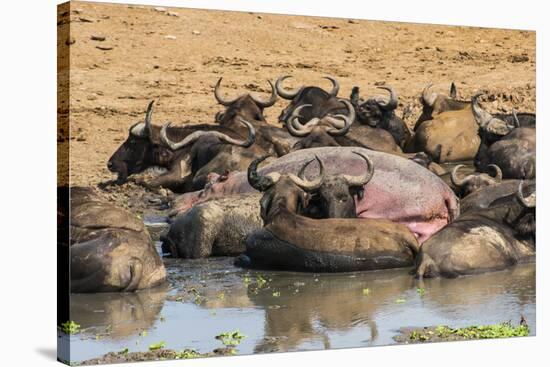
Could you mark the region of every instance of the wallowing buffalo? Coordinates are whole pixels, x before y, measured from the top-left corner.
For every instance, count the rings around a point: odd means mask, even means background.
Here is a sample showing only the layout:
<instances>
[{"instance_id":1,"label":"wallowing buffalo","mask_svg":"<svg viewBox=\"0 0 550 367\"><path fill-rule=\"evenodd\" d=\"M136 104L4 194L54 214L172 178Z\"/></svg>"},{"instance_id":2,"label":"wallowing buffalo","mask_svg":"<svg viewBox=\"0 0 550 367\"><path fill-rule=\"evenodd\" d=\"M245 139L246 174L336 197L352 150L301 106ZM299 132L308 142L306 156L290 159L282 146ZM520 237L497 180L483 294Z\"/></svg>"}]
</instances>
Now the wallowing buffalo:
<instances>
[{"instance_id":1,"label":"wallowing buffalo","mask_svg":"<svg viewBox=\"0 0 550 367\"><path fill-rule=\"evenodd\" d=\"M341 113L345 113L346 108L337 97L340 87L338 82L335 78L328 76L323 78L331 81L333 85L332 89L328 92L316 86L302 86L293 90L287 90L282 85L283 81L291 77L287 75L279 77L276 82L275 87L278 95L282 98L291 101L287 107L283 109L279 117L279 122L284 123L289 119L293 111L300 106L305 104L309 105L307 108L303 109L301 114L303 122L311 120L313 118L321 118L330 113L334 114Z\"/></svg>"},{"instance_id":2,"label":"wallowing buffalo","mask_svg":"<svg viewBox=\"0 0 550 367\"><path fill-rule=\"evenodd\" d=\"M357 146L355 142L345 136L348 132L355 118L355 113L353 108L348 101L342 100L348 109L348 115L334 115L329 114L321 118L313 118L302 125L298 120L301 116L300 113L303 109L312 106L307 104L301 105L293 111L292 115L286 122L286 126L288 131L291 135L301 139L292 146L292 151L317 147L334 146Z\"/></svg>"},{"instance_id":3,"label":"wallowing buffalo","mask_svg":"<svg viewBox=\"0 0 550 367\"><path fill-rule=\"evenodd\" d=\"M494 176L484 173L478 173L470 174L465 177L461 178L458 177L458 170L464 165L458 165L453 168L451 175L451 181L453 185L457 188L460 197L464 197L484 187L494 185L502 181L502 171L498 166L493 164L489 166L494 172Z\"/></svg>"},{"instance_id":4,"label":"wallowing buffalo","mask_svg":"<svg viewBox=\"0 0 550 367\"><path fill-rule=\"evenodd\" d=\"M190 158L187 150L173 150L161 140L161 127L152 124L153 100L148 104L145 120L137 123L130 127L128 138L115 152L109 160L107 166L110 171L118 174L117 183L125 183L130 175L142 172L149 167L157 166L167 168L168 171L149 182L142 182L146 187L153 188L163 187L178 192L190 190L190 182L184 179L188 175L181 169L189 167L184 163ZM231 140L242 139L240 135L229 129L221 126L203 124L177 127L170 127L165 129L165 135L171 140L183 140L190 134L201 131L211 132L216 135L222 134Z\"/></svg>"},{"instance_id":5,"label":"wallowing buffalo","mask_svg":"<svg viewBox=\"0 0 550 367\"><path fill-rule=\"evenodd\" d=\"M323 272L333 272L380 269L397 267L410 266L419 247L416 237L403 225L382 219L333 218L325 219L312 219L299 214L309 206L311 194L320 188L324 180L324 168L320 159L316 157L320 167L320 175L312 181L290 174L283 174L272 172L264 176L257 173L256 166L260 159L248 170L248 179L251 186L264 193L261 200L261 213L265 228L252 232L246 239L246 252L237 259L236 264L240 266L300 271ZM366 161L367 165L361 183L365 186L374 174L371 159L359 153L355 153Z\"/></svg>"},{"instance_id":6,"label":"wallowing buffalo","mask_svg":"<svg viewBox=\"0 0 550 367\"><path fill-rule=\"evenodd\" d=\"M435 162L440 163L473 160L480 146L480 138L478 134L478 125L467 102L459 101L434 93L429 94L426 88L422 94L424 110L415 127L415 134L408 145L406 150L410 152L418 152L422 151L429 155Z\"/></svg>"},{"instance_id":7,"label":"wallowing buffalo","mask_svg":"<svg viewBox=\"0 0 550 367\"><path fill-rule=\"evenodd\" d=\"M129 212L104 201L90 188L72 187L70 191L71 209L70 216L71 236L70 240L71 272L71 292L78 293L107 292L130 292L159 285L165 281L166 272L163 264L142 221Z\"/></svg>"},{"instance_id":8,"label":"wallowing buffalo","mask_svg":"<svg viewBox=\"0 0 550 367\"><path fill-rule=\"evenodd\" d=\"M354 152L369 156L376 168L373 178L365 188L365 196L356 199L356 216L364 218L384 218L404 224L419 237L421 243L458 216L458 205L455 193L439 178L408 159L389 154L356 147L325 147L296 151L275 160L258 170L263 175L273 172L287 173L298 172L312 156L317 155L323 162L328 175L360 175L364 169L364 160L357 156ZM253 192L254 190L248 183L246 172L234 172L218 181L214 180L208 184L205 190L181 195L174 200L172 215L185 212L198 203L216 197ZM306 177L311 173L311 167L305 171Z\"/></svg>"},{"instance_id":9,"label":"wallowing buffalo","mask_svg":"<svg viewBox=\"0 0 550 367\"><path fill-rule=\"evenodd\" d=\"M423 108L422 113L415 124L414 129L415 132L424 121L432 120L436 116L443 112L463 110L470 107L470 101L457 100L457 92L455 84L451 83L450 91L448 96L430 91L432 85L431 83L426 86L422 92L420 99Z\"/></svg>"},{"instance_id":10,"label":"wallowing buffalo","mask_svg":"<svg viewBox=\"0 0 550 367\"><path fill-rule=\"evenodd\" d=\"M484 209L466 212L453 222L434 235L423 244L416 260L416 277L453 277L505 269L518 263L534 261L535 255L535 234L536 228L535 219L536 195L534 186L530 186L531 192L526 198L521 182L516 193L512 195L495 200L488 208Z\"/></svg>"},{"instance_id":11,"label":"wallowing buffalo","mask_svg":"<svg viewBox=\"0 0 550 367\"><path fill-rule=\"evenodd\" d=\"M236 256L245 251L244 239L251 232L262 227L262 221L260 217L260 208L259 201L261 196L257 194L249 194L247 195L236 195L214 199L197 205L185 213L175 218L167 232L161 236L163 252L170 253L173 257L188 258L200 258L212 256Z\"/></svg>"},{"instance_id":12,"label":"wallowing buffalo","mask_svg":"<svg viewBox=\"0 0 550 367\"><path fill-rule=\"evenodd\" d=\"M267 100L262 100L249 94L245 94L233 99L225 99L219 90L222 79L221 77L216 84L214 91L215 99L222 105L226 107L223 112L219 112L216 116L216 121L222 126L234 130L244 137L248 133L239 121L243 119L252 124L256 132L256 144L262 148L269 154L279 156L287 154L297 139L290 135L285 129L268 124L263 114L264 109L270 107L275 103L277 96L274 85L269 81L271 89L271 97Z\"/></svg>"},{"instance_id":13,"label":"wallowing buffalo","mask_svg":"<svg viewBox=\"0 0 550 367\"><path fill-rule=\"evenodd\" d=\"M172 150L179 153L179 177L174 178L179 182L192 180L192 188L196 190L203 188L210 173L222 174L231 171L245 169L256 156L265 152L262 148L255 144L255 132L253 126L247 121L239 117L239 122L247 128L248 134L247 139L236 139L217 131L196 131L177 142L171 141L167 134L170 124L166 124L161 131L161 141Z\"/></svg>"},{"instance_id":14,"label":"wallowing buffalo","mask_svg":"<svg viewBox=\"0 0 550 367\"><path fill-rule=\"evenodd\" d=\"M514 123L510 123L509 120L496 117L490 114L481 108L478 103L478 98L482 93L478 93L472 99L472 110L476 120L479 125L479 133L482 138L481 144L475 158L475 165L481 171L486 171L491 164L495 164L500 167L504 178L523 179L528 179L536 177L536 129L533 127L521 127L517 115L513 111Z\"/></svg>"},{"instance_id":15,"label":"wallowing buffalo","mask_svg":"<svg viewBox=\"0 0 550 367\"><path fill-rule=\"evenodd\" d=\"M389 86L378 86L379 89L387 90L390 94L389 101L382 97L375 97L365 100L360 98L359 93L359 87L353 87L350 100L356 111L356 116L358 124L365 124L374 128L381 128L388 131L393 137L397 145L403 149L411 137L411 133L402 119L396 116L395 111L398 106L398 99L397 94L393 88Z\"/></svg>"}]
</instances>

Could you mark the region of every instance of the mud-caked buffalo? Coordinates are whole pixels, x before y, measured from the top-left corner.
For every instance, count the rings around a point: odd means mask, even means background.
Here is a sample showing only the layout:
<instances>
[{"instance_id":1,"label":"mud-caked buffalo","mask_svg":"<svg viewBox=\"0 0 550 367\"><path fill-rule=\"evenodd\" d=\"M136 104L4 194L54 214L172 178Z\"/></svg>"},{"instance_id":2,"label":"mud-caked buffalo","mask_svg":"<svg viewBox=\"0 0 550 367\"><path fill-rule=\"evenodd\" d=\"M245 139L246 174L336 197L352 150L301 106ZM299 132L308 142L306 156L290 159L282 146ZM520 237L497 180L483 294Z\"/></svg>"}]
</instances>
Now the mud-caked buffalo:
<instances>
[{"instance_id":1,"label":"mud-caked buffalo","mask_svg":"<svg viewBox=\"0 0 550 367\"><path fill-rule=\"evenodd\" d=\"M535 234L536 230L535 215L535 191L534 184L526 189L521 183L515 194L495 200L488 208L479 210L466 212L453 222L434 235L423 244L416 260L416 277L453 277L505 269L519 263L534 261L535 255ZM529 195L523 193L529 189Z\"/></svg>"},{"instance_id":2,"label":"mud-caked buffalo","mask_svg":"<svg viewBox=\"0 0 550 367\"><path fill-rule=\"evenodd\" d=\"M251 185L258 190L264 192L261 202L261 213L265 228L252 232L246 239L246 252L235 261L237 265L247 267L316 272L335 272L380 269L411 266L420 245L414 235L406 226L383 219L334 218L326 219L312 219L299 214L303 209L308 207L311 194L321 186L324 179L324 169L321 161L316 157L320 165L320 175L313 180L302 179L292 174L282 175L276 171L265 176L259 175L253 169L249 170L248 177ZM359 154L366 162L364 181L366 185L374 173L369 157Z\"/></svg>"},{"instance_id":3,"label":"mud-caked buffalo","mask_svg":"<svg viewBox=\"0 0 550 367\"><path fill-rule=\"evenodd\" d=\"M141 220L131 213L104 201L91 188L74 187L70 189L71 204L70 223L71 292L78 293L107 292L130 292L159 285L166 280L166 271L164 265L153 244L150 237Z\"/></svg>"}]
</instances>

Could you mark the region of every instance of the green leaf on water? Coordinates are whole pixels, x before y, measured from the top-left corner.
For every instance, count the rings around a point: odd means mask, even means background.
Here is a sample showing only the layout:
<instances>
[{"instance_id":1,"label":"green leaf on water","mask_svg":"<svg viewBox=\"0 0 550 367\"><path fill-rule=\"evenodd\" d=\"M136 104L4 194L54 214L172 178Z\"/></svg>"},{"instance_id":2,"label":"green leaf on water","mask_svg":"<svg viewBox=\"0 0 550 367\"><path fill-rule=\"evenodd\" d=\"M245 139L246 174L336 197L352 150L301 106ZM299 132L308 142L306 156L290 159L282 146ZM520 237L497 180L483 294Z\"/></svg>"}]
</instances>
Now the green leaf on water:
<instances>
[{"instance_id":1,"label":"green leaf on water","mask_svg":"<svg viewBox=\"0 0 550 367\"><path fill-rule=\"evenodd\" d=\"M72 335L78 333L80 330L80 325L73 321L66 321L68 322L63 323L60 328L62 332L66 333L64 334Z\"/></svg>"},{"instance_id":2,"label":"green leaf on water","mask_svg":"<svg viewBox=\"0 0 550 367\"><path fill-rule=\"evenodd\" d=\"M405 303L407 301L404 299L398 299L394 302L397 304Z\"/></svg>"},{"instance_id":3,"label":"green leaf on water","mask_svg":"<svg viewBox=\"0 0 550 367\"><path fill-rule=\"evenodd\" d=\"M165 346L165 342L163 341L149 345L149 350L152 351L158 350L164 348Z\"/></svg>"},{"instance_id":4,"label":"green leaf on water","mask_svg":"<svg viewBox=\"0 0 550 367\"><path fill-rule=\"evenodd\" d=\"M422 296L425 294L425 289L423 288L417 288L417 293Z\"/></svg>"},{"instance_id":5,"label":"green leaf on water","mask_svg":"<svg viewBox=\"0 0 550 367\"><path fill-rule=\"evenodd\" d=\"M365 288L362 290L362 294L365 295L365 296L370 294L370 290L369 288Z\"/></svg>"},{"instance_id":6,"label":"green leaf on water","mask_svg":"<svg viewBox=\"0 0 550 367\"><path fill-rule=\"evenodd\" d=\"M280 297L280 292L274 292L272 293L273 297Z\"/></svg>"}]
</instances>

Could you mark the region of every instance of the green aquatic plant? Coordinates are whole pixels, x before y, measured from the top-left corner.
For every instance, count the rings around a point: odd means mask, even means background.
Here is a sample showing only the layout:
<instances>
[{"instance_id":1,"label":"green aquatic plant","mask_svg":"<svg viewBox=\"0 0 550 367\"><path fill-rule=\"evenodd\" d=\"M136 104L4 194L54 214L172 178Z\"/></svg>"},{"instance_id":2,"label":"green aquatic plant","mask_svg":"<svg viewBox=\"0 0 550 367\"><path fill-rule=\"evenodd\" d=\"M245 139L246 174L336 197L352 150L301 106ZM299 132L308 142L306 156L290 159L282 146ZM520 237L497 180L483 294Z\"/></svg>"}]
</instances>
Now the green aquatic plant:
<instances>
[{"instance_id":1,"label":"green aquatic plant","mask_svg":"<svg viewBox=\"0 0 550 367\"><path fill-rule=\"evenodd\" d=\"M415 330L409 332L408 337L409 341L418 342L452 340L464 340L481 339L504 338L524 336L529 336L529 326L524 321L517 326L513 326L510 322L505 322L498 324L481 326L477 325L460 328L452 328L447 326L427 327Z\"/></svg>"},{"instance_id":2,"label":"green aquatic plant","mask_svg":"<svg viewBox=\"0 0 550 367\"><path fill-rule=\"evenodd\" d=\"M178 352L176 352L175 359L187 359L198 358L202 357L202 355L196 351L192 349L185 349L185 350Z\"/></svg>"},{"instance_id":3,"label":"green aquatic plant","mask_svg":"<svg viewBox=\"0 0 550 367\"><path fill-rule=\"evenodd\" d=\"M422 296L425 294L425 289L423 288L417 288L416 290L419 295Z\"/></svg>"},{"instance_id":4,"label":"green aquatic plant","mask_svg":"<svg viewBox=\"0 0 550 367\"><path fill-rule=\"evenodd\" d=\"M435 329L439 337L443 338L447 338L450 336L455 335L465 339L477 339L500 338L504 338L522 336L529 336L529 328L525 323L518 326L514 326L509 322L505 322L500 324L480 326L471 326L463 328L459 328L453 329L446 326L440 326Z\"/></svg>"},{"instance_id":5,"label":"green aquatic plant","mask_svg":"<svg viewBox=\"0 0 550 367\"><path fill-rule=\"evenodd\" d=\"M262 275L258 275L256 278L257 284L259 288L261 288L265 286L267 282L267 281Z\"/></svg>"},{"instance_id":6,"label":"green aquatic plant","mask_svg":"<svg viewBox=\"0 0 550 367\"><path fill-rule=\"evenodd\" d=\"M278 292L274 292L272 293L273 297L280 297L280 292L276 291Z\"/></svg>"},{"instance_id":7,"label":"green aquatic plant","mask_svg":"<svg viewBox=\"0 0 550 367\"><path fill-rule=\"evenodd\" d=\"M147 330L143 330L139 335L142 337L148 336L147 335Z\"/></svg>"},{"instance_id":8,"label":"green aquatic plant","mask_svg":"<svg viewBox=\"0 0 550 367\"><path fill-rule=\"evenodd\" d=\"M219 340L226 346L234 347L238 345L239 345L243 338L247 337L241 333L237 330L233 332L225 332L218 335L215 338Z\"/></svg>"},{"instance_id":9,"label":"green aquatic plant","mask_svg":"<svg viewBox=\"0 0 550 367\"><path fill-rule=\"evenodd\" d=\"M125 348L121 351L118 353L123 354L128 354L129 352L129 348L125 347L127 348Z\"/></svg>"},{"instance_id":10,"label":"green aquatic plant","mask_svg":"<svg viewBox=\"0 0 550 367\"><path fill-rule=\"evenodd\" d=\"M370 294L370 290L369 288L365 288L362 290L362 294L365 295L365 296Z\"/></svg>"},{"instance_id":11,"label":"green aquatic plant","mask_svg":"<svg viewBox=\"0 0 550 367\"><path fill-rule=\"evenodd\" d=\"M80 325L75 322L71 320L61 324L60 330L66 334L71 335L78 333L80 330Z\"/></svg>"},{"instance_id":12,"label":"green aquatic plant","mask_svg":"<svg viewBox=\"0 0 550 367\"><path fill-rule=\"evenodd\" d=\"M398 299L394 302L397 304L401 304L406 302L406 300L401 298L402 299Z\"/></svg>"},{"instance_id":13,"label":"green aquatic plant","mask_svg":"<svg viewBox=\"0 0 550 367\"><path fill-rule=\"evenodd\" d=\"M165 346L165 342L163 341L160 342L151 344L150 346L149 344L149 350L152 351L163 349Z\"/></svg>"}]
</instances>

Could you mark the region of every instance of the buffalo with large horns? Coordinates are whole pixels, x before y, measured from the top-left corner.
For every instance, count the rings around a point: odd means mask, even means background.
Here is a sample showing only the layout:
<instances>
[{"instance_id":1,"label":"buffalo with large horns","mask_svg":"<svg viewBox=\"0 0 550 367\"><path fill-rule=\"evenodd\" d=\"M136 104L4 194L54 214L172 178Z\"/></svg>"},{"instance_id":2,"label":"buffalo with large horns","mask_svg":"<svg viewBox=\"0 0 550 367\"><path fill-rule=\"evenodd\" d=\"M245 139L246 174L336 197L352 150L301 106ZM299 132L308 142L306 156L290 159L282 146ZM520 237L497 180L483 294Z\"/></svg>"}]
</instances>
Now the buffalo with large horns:
<instances>
[{"instance_id":1,"label":"buffalo with large horns","mask_svg":"<svg viewBox=\"0 0 550 367\"><path fill-rule=\"evenodd\" d=\"M390 95L388 99L384 97L380 96L373 97L366 100L361 99L359 95L359 87L355 86L352 90L350 100L356 111L356 119L359 124L365 124L373 128L381 128L388 131L393 137L397 145L403 149L411 137L411 133L403 120L395 115L395 111L398 106L398 96L394 89L390 86L378 86L377 88L388 91Z\"/></svg>"},{"instance_id":2,"label":"buffalo with large horns","mask_svg":"<svg viewBox=\"0 0 550 367\"><path fill-rule=\"evenodd\" d=\"M332 272L370 270L410 266L419 248L418 242L414 235L403 225L382 219L335 218L323 219L312 219L299 214L310 205L311 194L320 188L324 180L324 167L319 157L315 157L320 167L320 174L313 180L302 178L291 173L281 174L276 171L263 176L256 171L257 165L263 158L253 162L248 172L249 184L264 194L261 200L261 215L264 222L264 229L252 232L246 239L246 252L237 259L236 264L244 267L271 268L285 270L321 272ZM374 174L371 158L356 152L368 164L361 179L344 177L348 180L360 180L362 184L368 183Z\"/></svg>"}]
</instances>

